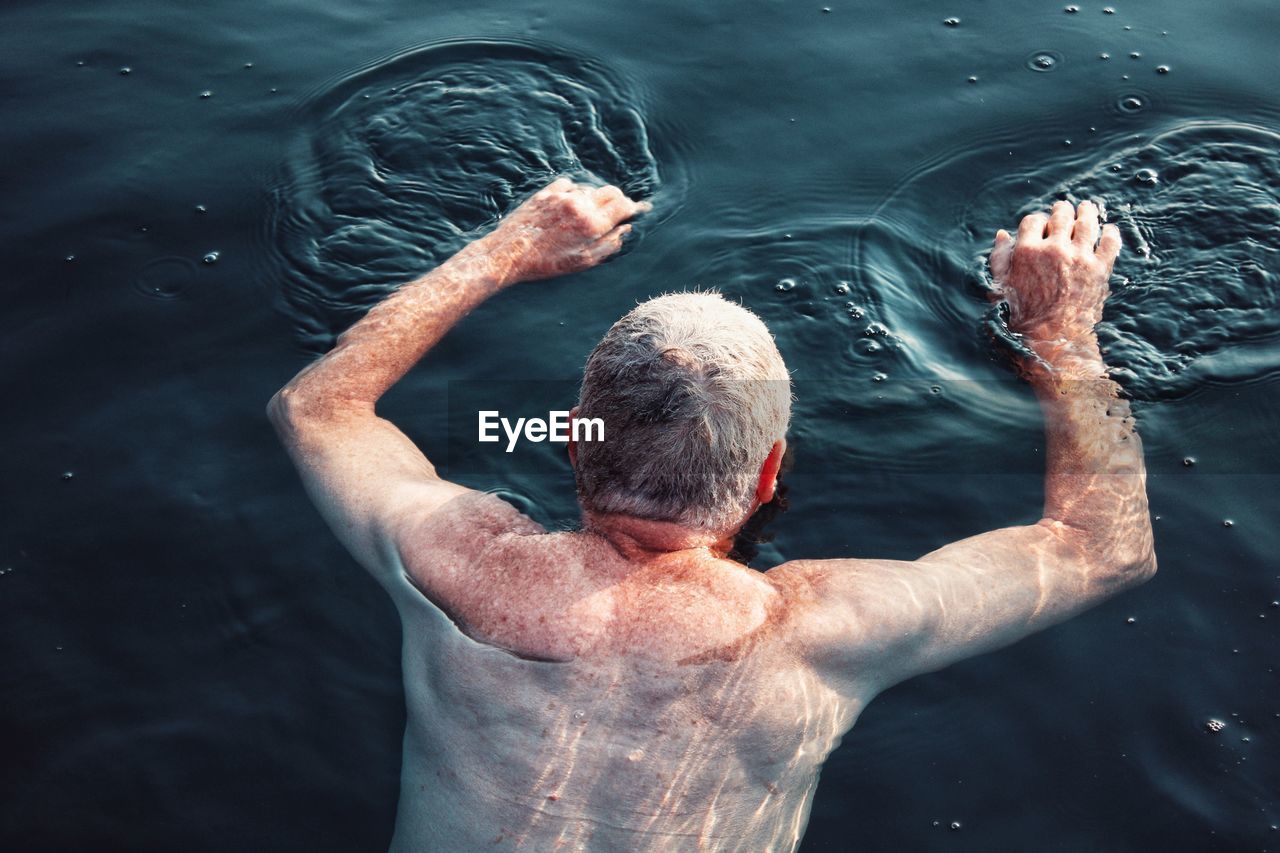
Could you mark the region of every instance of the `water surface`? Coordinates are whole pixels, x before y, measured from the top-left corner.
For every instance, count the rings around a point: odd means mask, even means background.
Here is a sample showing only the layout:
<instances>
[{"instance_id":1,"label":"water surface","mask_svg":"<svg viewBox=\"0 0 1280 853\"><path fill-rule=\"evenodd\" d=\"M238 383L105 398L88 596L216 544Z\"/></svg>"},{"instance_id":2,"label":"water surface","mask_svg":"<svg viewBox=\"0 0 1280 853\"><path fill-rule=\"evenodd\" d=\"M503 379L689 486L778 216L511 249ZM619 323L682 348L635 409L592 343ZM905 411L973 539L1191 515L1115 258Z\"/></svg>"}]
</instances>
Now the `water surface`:
<instances>
[{"instance_id":1,"label":"water surface","mask_svg":"<svg viewBox=\"0 0 1280 853\"><path fill-rule=\"evenodd\" d=\"M223 2L200 7L125 0L119 3L7 4L0 14L3 176L5 465L0 561L4 754L0 838L6 849L368 850L390 840L404 722L396 613L323 528L262 418L267 397L397 282L430 268L553 174L616 182L656 204L624 255L585 275L507 292L462 324L389 398L386 410L434 457L447 458L449 381L574 378L594 341L636 299L691 286L721 287L767 319L797 380L790 507L757 561L857 555L911 558L955 538L1035 518L1040 499L1038 414L992 340L981 262L991 233L1054 198L1102 197L1127 239L1101 335L1147 441L1161 574L1152 583L1041 637L903 685L875 702L827 765L803 850L1264 850L1280 845L1280 687L1275 674L1280 591L1274 531L1280 298L1280 70L1272 44L1280 9L1270 2L1080 5L1017 2L736 4ZM538 467L471 466L457 475L472 486L501 487L555 524L574 517L566 463L548 451Z\"/></svg>"}]
</instances>

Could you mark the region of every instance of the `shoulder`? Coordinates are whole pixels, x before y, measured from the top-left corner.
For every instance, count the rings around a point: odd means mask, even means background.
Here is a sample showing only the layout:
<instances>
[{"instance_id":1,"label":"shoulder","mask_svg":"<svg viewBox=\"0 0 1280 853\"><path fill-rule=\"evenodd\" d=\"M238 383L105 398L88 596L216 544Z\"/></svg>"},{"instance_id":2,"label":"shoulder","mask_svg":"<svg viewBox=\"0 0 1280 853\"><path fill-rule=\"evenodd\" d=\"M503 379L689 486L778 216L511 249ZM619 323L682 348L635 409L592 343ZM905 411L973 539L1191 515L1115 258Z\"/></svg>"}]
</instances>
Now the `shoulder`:
<instances>
[{"instance_id":1,"label":"shoulder","mask_svg":"<svg viewBox=\"0 0 1280 853\"><path fill-rule=\"evenodd\" d=\"M544 528L497 495L489 492L466 491L427 513L407 515L400 520L395 538L405 570L420 589L430 595L466 581L467 570L488 550L502 541L545 533Z\"/></svg>"}]
</instances>

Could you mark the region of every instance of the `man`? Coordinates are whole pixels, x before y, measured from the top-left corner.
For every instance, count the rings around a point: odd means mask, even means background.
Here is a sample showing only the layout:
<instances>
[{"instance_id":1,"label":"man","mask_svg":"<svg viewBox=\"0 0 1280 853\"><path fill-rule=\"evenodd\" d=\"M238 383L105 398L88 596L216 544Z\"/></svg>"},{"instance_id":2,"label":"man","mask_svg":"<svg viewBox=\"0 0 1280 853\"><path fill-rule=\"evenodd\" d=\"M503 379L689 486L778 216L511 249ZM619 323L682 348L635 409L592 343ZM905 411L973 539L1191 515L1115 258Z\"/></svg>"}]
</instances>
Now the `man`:
<instances>
[{"instance_id":1,"label":"man","mask_svg":"<svg viewBox=\"0 0 1280 853\"><path fill-rule=\"evenodd\" d=\"M375 403L466 313L507 285L588 269L617 250L633 216L648 209L612 187L590 188L561 179L536 194L480 240L380 304L275 396L268 411L316 504L345 546L392 594L404 624L403 662L408 718L394 850L792 850L799 842L822 763L873 696L903 679L1015 641L1151 577L1155 569L1140 441L1103 363L1094 332L1121 239L1090 201L1025 217L1015 238L998 231L989 263L1012 326L1031 352L1022 366L1048 421L1044 519L964 539L910 562L867 559L795 560L759 574L725 558L731 537L755 509L772 500L789 416L788 375L768 331L754 315L711 294L678 294L643 303L612 328L588 359L577 415L604 420L604 441L570 443L583 519L578 532L546 532L497 497L446 482L401 431L375 414Z\"/></svg>"}]
</instances>

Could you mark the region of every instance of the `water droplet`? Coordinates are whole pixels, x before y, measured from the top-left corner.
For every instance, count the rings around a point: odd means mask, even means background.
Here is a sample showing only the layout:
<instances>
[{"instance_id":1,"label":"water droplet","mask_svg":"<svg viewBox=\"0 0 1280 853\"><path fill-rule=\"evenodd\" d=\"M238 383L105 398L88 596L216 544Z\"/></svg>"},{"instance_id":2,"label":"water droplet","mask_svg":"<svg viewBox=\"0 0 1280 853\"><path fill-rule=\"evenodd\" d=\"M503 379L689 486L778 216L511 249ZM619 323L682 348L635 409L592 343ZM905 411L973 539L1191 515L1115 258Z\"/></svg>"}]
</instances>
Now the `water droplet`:
<instances>
[{"instance_id":1,"label":"water droplet","mask_svg":"<svg viewBox=\"0 0 1280 853\"><path fill-rule=\"evenodd\" d=\"M200 93L200 99L210 99L213 95L212 91L206 90Z\"/></svg>"},{"instance_id":2,"label":"water droplet","mask_svg":"<svg viewBox=\"0 0 1280 853\"><path fill-rule=\"evenodd\" d=\"M848 283L842 281L835 286L834 290L837 295L846 295L851 291Z\"/></svg>"},{"instance_id":3,"label":"water droplet","mask_svg":"<svg viewBox=\"0 0 1280 853\"><path fill-rule=\"evenodd\" d=\"M69 471L64 471L61 475L61 479L64 481L69 481L73 479L75 475L73 471L67 470Z\"/></svg>"},{"instance_id":4,"label":"water droplet","mask_svg":"<svg viewBox=\"0 0 1280 853\"><path fill-rule=\"evenodd\" d=\"M1064 11L1069 14L1074 14L1079 12L1079 7L1075 5L1069 5L1065 7Z\"/></svg>"},{"instance_id":5,"label":"water droplet","mask_svg":"<svg viewBox=\"0 0 1280 853\"><path fill-rule=\"evenodd\" d=\"M944 24L949 27L957 27L960 23L960 19L957 17L949 17L944 20Z\"/></svg>"},{"instance_id":6,"label":"water droplet","mask_svg":"<svg viewBox=\"0 0 1280 853\"><path fill-rule=\"evenodd\" d=\"M207 265L211 265L219 261L220 253L216 250L206 253L202 258L202 262Z\"/></svg>"},{"instance_id":7,"label":"water droplet","mask_svg":"<svg viewBox=\"0 0 1280 853\"><path fill-rule=\"evenodd\" d=\"M1153 186L1157 184L1159 180L1158 173L1154 170L1149 168L1144 168L1135 173L1135 180L1139 183L1144 185Z\"/></svg>"},{"instance_id":8,"label":"water droplet","mask_svg":"<svg viewBox=\"0 0 1280 853\"><path fill-rule=\"evenodd\" d=\"M949 829L953 831L958 831L963 827L959 821L952 821L949 826Z\"/></svg>"},{"instance_id":9,"label":"water droplet","mask_svg":"<svg viewBox=\"0 0 1280 853\"><path fill-rule=\"evenodd\" d=\"M1214 733L1220 732L1226 728L1227 724L1221 720L1215 719L1210 719L1204 724L1207 731Z\"/></svg>"},{"instance_id":10,"label":"water droplet","mask_svg":"<svg viewBox=\"0 0 1280 853\"><path fill-rule=\"evenodd\" d=\"M1234 521L1230 519L1224 519L1222 523L1223 527L1230 528L1234 526Z\"/></svg>"},{"instance_id":11,"label":"water droplet","mask_svg":"<svg viewBox=\"0 0 1280 853\"><path fill-rule=\"evenodd\" d=\"M1101 60L1108 60L1111 58L1109 53L1103 52L1098 55Z\"/></svg>"},{"instance_id":12,"label":"water droplet","mask_svg":"<svg viewBox=\"0 0 1280 853\"><path fill-rule=\"evenodd\" d=\"M579 709L574 711L572 715L574 721L579 723L585 720L586 715L584 710Z\"/></svg>"},{"instance_id":13,"label":"water droplet","mask_svg":"<svg viewBox=\"0 0 1280 853\"><path fill-rule=\"evenodd\" d=\"M1197 460L1193 457L1185 457L1182 461L1183 467L1192 467L1196 464Z\"/></svg>"},{"instance_id":14,"label":"water droplet","mask_svg":"<svg viewBox=\"0 0 1280 853\"><path fill-rule=\"evenodd\" d=\"M1160 65L1155 68L1156 73L1161 74L1168 74L1171 68L1167 65Z\"/></svg>"},{"instance_id":15,"label":"water droplet","mask_svg":"<svg viewBox=\"0 0 1280 853\"><path fill-rule=\"evenodd\" d=\"M122 66L119 70L119 74L123 76L128 75L132 72L131 67L127 66Z\"/></svg>"},{"instance_id":16,"label":"water droplet","mask_svg":"<svg viewBox=\"0 0 1280 853\"><path fill-rule=\"evenodd\" d=\"M775 290L779 292L788 292L792 290L796 287L796 280L789 278L784 278L775 285Z\"/></svg>"}]
</instances>

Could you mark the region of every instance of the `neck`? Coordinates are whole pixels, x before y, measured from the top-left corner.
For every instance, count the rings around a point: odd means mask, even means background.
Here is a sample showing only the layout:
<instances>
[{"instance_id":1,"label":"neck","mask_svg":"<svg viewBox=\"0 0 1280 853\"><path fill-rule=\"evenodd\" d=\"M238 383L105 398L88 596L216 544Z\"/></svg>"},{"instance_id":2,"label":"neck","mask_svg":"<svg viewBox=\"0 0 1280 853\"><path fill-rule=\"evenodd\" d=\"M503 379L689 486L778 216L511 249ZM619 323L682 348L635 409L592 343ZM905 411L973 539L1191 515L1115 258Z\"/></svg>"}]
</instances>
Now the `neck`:
<instances>
[{"instance_id":1,"label":"neck","mask_svg":"<svg viewBox=\"0 0 1280 853\"><path fill-rule=\"evenodd\" d=\"M606 539L627 559L650 558L681 551L702 550L717 558L724 558L731 549L734 533L703 530L665 521L658 521L617 514L600 514L583 510L583 526L585 531Z\"/></svg>"}]
</instances>

